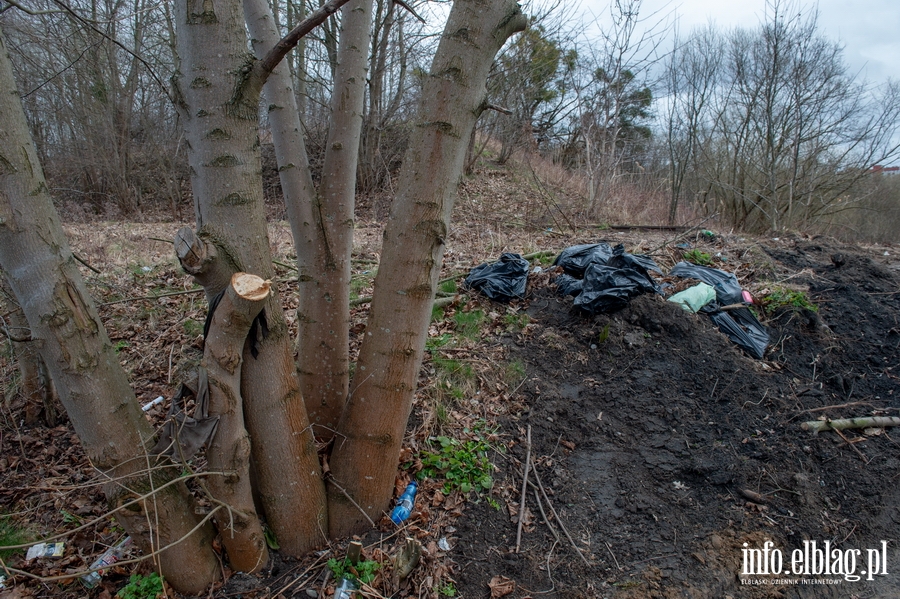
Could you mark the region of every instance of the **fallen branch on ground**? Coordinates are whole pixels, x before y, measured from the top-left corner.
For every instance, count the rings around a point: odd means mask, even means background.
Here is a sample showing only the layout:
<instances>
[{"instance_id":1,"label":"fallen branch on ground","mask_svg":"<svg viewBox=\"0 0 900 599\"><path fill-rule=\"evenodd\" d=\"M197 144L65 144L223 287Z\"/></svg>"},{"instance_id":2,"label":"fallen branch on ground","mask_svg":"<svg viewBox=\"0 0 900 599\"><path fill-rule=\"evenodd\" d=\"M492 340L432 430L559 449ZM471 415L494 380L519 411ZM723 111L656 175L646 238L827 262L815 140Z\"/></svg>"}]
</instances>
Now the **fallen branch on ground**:
<instances>
[{"instance_id":1,"label":"fallen branch on ground","mask_svg":"<svg viewBox=\"0 0 900 599\"><path fill-rule=\"evenodd\" d=\"M883 417L864 417L847 419L825 420L808 421L801 424L802 429L814 432L816 434L825 430L839 430L855 428L875 428L895 426L900 426L900 417L890 416Z\"/></svg>"},{"instance_id":2,"label":"fallen branch on ground","mask_svg":"<svg viewBox=\"0 0 900 599\"><path fill-rule=\"evenodd\" d=\"M531 443L531 426L528 424L527 433L527 444L526 459L524 467L523 481L522 490L520 496L520 503L518 515L517 530L516 547L515 552L519 553L521 542L524 519L526 502L526 495L530 465Z\"/></svg>"}]
</instances>

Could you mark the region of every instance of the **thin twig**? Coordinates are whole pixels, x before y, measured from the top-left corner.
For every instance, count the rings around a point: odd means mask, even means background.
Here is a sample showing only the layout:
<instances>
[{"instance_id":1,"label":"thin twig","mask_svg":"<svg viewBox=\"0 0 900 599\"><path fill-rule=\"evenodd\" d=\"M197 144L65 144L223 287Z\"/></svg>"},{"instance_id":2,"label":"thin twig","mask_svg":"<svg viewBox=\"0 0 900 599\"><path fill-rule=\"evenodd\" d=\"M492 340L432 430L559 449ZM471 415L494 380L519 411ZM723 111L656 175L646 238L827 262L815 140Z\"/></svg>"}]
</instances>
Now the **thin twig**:
<instances>
[{"instance_id":1,"label":"thin twig","mask_svg":"<svg viewBox=\"0 0 900 599\"><path fill-rule=\"evenodd\" d=\"M140 563L149 559L154 558L162 552L181 543L205 525L206 523L222 506L219 506L210 511L200 522L184 535L180 538L165 546L155 550L148 554L133 559L117 561L116 566ZM26 571L7 567L1 557L0 562L7 571L33 579L45 582L49 582L63 580L69 580L110 567L106 564L83 571L70 573L63 575L48 577L39 576ZM58 535L56 538L63 535Z\"/></svg>"},{"instance_id":2,"label":"thin twig","mask_svg":"<svg viewBox=\"0 0 900 599\"><path fill-rule=\"evenodd\" d=\"M359 511L368 521L374 529L376 527L376 523L370 517L349 494L342 486L337 483L333 476L328 476L327 481L335 486Z\"/></svg>"},{"instance_id":3,"label":"thin twig","mask_svg":"<svg viewBox=\"0 0 900 599\"><path fill-rule=\"evenodd\" d=\"M610 546L609 543L604 542L605 545L609 553L613 559L615 564L616 564L617 569L621 571L623 569L618 562L616 557L612 551Z\"/></svg>"},{"instance_id":4,"label":"thin twig","mask_svg":"<svg viewBox=\"0 0 900 599\"><path fill-rule=\"evenodd\" d=\"M548 527L556 540L556 542L559 542L559 535L555 529L555 528L550 522L544 510L542 502L541 502L537 487L533 483L529 483L534 493L536 502L542 517L545 523Z\"/></svg>"},{"instance_id":5,"label":"thin twig","mask_svg":"<svg viewBox=\"0 0 900 599\"><path fill-rule=\"evenodd\" d=\"M73 258L87 268L96 274L102 274L101 271L87 263L86 260L81 257L76 253L72 252Z\"/></svg>"},{"instance_id":6,"label":"thin twig","mask_svg":"<svg viewBox=\"0 0 900 599\"><path fill-rule=\"evenodd\" d=\"M519 553L520 549L523 527L526 502L526 495L530 465L531 445L531 427L529 423L527 430L527 442L526 459L524 469L522 489L520 495L520 503L518 517L518 522L515 553Z\"/></svg>"},{"instance_id":7,"label":"thin twig","mask_svg":"<svg viewBox=\"0 0 900 599\"><path fill-rule=\"evenodd\" d=\"M49 537L42 540L44 542L48 542L63 538L90 527L102 521L116 513L131 506L141 502L169 486L183 482L189 478L213 475L221 475L226 476L233 473L227 472L207 472L203 473L196 473L177 477L167 482L148 493L135 498L107 512L72 530ZM0 550L27 548L34 544L33 542L23 544L6 546L0 547Z\"/></svg>"},{"instance_id":8,"label":"thin twig","mask_svg":"<svg viewBox=\"0 0 900 599\"><path fill-rule=\"evenodd\" d=\"M542 494L555 518L558 524L570 542L572 546L586 565L590 567L591 565L577 545L558 515L543 486L537 470L537 468L533 468L534 477L537 482Z\"/></svg>"},{"instance_id":9,"label":"thin twig","mask_svg":"<svg viewBox=\"0 0 900 599\"><path fill-rule=\"evenodd\" d=\"M846 437L840 429L835 428L834 431L858 454L865 464L868 464L869 462L868 458Z\"/></svg>"},{"instance_id":10,"label":"thin twig","mask_svg":"<svg viewBox=\"0 0 900 599\"><path fill-rule=\"evenodd\" d=\"M857 401L848 403L825 406L820 407L816 408L812 408L803 410L803 412L815 412L824 411L832 409L838 409L863 405L873 405L868 401Z\"/></svg>"}]
</instances>

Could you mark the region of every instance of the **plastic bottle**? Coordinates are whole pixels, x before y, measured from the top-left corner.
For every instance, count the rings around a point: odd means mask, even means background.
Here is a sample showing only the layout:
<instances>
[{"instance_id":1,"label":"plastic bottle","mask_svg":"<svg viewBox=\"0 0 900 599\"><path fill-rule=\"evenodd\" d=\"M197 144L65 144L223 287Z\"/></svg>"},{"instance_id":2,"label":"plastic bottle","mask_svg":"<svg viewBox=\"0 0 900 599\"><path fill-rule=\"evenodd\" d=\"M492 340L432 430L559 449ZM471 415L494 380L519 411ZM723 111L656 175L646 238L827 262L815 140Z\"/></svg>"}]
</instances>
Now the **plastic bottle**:
<instances>
[{"instance_id":1,"label":"plastic bottle","mask_svg":"<svg viewBox=\"0 0 900 599\"><path fill-rule=\"evenodd\" d=\"M390 517L395 524L399 525L410 516L414 503L417 491L417 482L412 480L406 488L402 495L398 498L396 507L393 510Z\"/></svg>"},{"instance_id":2,"label":"plastic bottle","mask_svg":"<svg viewBox=\"0 0 900 599\"><path fill-rule=\"evenodd\" d=\"M341 577L340 585L336 588L333 599L351 599L355 596L356 592L359 588L358 584L352 579L345 577Z\"/></svg>"},{"instance_id":3,"label":"plastic bottle","mask_svg":"<svg viewBox=\"0 0 900 599\"><path fill-rule=\"evenodd\" d=\"M110 548L91 564L90 570L96 570L81 577L82 582L86 588L93 588L99 583L108 568L120 560L123 556L127 547L131 542L131 537L129 536L116 546Z\"/></svg>"}]
</instances>

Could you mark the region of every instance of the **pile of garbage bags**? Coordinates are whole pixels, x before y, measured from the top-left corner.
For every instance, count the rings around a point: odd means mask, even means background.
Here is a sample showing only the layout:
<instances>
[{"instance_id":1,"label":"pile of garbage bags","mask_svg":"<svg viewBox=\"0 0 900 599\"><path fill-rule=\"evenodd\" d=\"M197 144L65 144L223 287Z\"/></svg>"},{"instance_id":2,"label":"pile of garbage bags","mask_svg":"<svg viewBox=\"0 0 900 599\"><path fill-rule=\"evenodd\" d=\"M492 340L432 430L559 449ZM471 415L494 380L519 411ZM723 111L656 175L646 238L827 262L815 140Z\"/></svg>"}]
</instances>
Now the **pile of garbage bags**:
<instances>
[{"instance_id":1,"label":"pile of garbage bags","mask_svg":"<svg viewBox=\"0 0 900 599\"><path fill-rule=\"evenodd\" d=\"M626 306L631 299L643 293L657 293L663 296L663 290L649 273L665 274L649 256L625 252L622 243L614 247L602 242L574 246L564 249L553 263L564 271L554 281L560 294L573 296L575 306L585 313L593 314L613 312ZM680 262L669 272L671 276L700 280L699 284L671 296L669 300L692 312L701 313L709 317L718 328L747 353L759 359L763 357L769 341L768 333L746 306L749 298L733 274L718 269ZM504 253L498 262L482 264L472 270L464 282L464 287L481 292L491 299L505 302L524 297L530 264L518 254Z\"/></svg>"}]
</instances>

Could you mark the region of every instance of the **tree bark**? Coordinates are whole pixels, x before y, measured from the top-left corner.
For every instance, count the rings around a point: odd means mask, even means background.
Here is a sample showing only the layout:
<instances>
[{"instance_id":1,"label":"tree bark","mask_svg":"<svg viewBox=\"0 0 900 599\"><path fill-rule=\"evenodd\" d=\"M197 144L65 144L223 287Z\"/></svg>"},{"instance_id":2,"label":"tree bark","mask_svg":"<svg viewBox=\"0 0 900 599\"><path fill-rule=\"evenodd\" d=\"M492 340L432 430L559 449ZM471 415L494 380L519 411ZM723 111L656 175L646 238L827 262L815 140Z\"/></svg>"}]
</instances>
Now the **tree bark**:
<instances>
[{"instance_id":1,"label":"tree bark","mask_svg":"<svg viewBox=\"0 0 900 599\"><path fill-rule=\"evenodd\" d=\"M0 34L0 264L28 320L32 333L64 406L92 464L109 478L103 489L112 507L146 494L178 475L179 470L150 462L146 444L153 441L154 432L143 415L73 259L48 191L36 152L30 138L8 58L5 39ZM183 593L198 594L219 576L218 561L210 546L212 531L208 524L191 532L198 524L186 486L178 483L156 493L133 509L120 510L115 517L145 552L169 546L158 555L161 572L174 587ZM147 474L148 465L154 467L152 475Z\"/></svg>"},{"instance_id":2,"label":"tree bark","mask_svg":"<svg viewBox=\"0 0 900 599\"><path fill-rule=\"evenodd\" d=\"M322 183L317 193L313 184L289 75L284 68L275 68L264 88L287 212L298 254L299 282L298 337L300 385L315 436L326 440L332 436L345 401L349 382L349 290L357 166L367 60L366 52L371 18L371 0L355 0L344 6L335 87L332 98L332 120L327 141ZM244 0L244 10L251 34L261 52L278 38L268 4L260 0Z\"/></svg>"},{"instance_id":3,"label":"tree bark","mask_svg":"<svg viewBox=\"0 0 900 599\"><path fill-rule=\"evenodd\" d=\"M182 65L176 79L181 117L186 130L199 237L214 245L220 260L226 260L229 267L270 279L273 274L263 199L258 134L258 94L245 78L254 73L254 59L247 50L243 10L236 0L213 3L208 0L189 0L177 2L178 47ZM284 553L299 556L323 542L326 525L325 495L317 453L299 387L288 330L278 296L273 291L265 303L268 336L258 342L259 358L245 356L240 377L246 426L252 440L252 455L257 477L257 488L268 522Z\"/></svg>"},{"instance_id":4,"label":"tree bark","mask_svg":"<svg viewBox=\"0 0 900 599\"><path fill-rule=\"evenodd\" d=\"M334 88L331 103L331 117L326 146L322 182L311 204L311 220L305 220L300 236L296 238L300 275L298 348L300 357L300 379L309 417L317 437L330 440L336 429L349 390L349 303L356 183L372 14L372 0L352 0L343 9ZM296 202L303 198L289 198Z\"/></svg>"},{"instance_id":5,"label":"tree bark","mask_svg":"<svg viewBox=\"0 0 900 599\"><path fill-rule=\"evenodd\" d=\"M391 499L398 457L415 390L450 219L470 132L486 101L485 81L493 59L508 37L526 26L526 18L513 0L455 0L424 89L418 117L401 172L398 190L384 236L384 244L366 333L347 406L341 420L330 464L334 479L369 517L379 518ZM329 486L330 535L340 537L365 527L368 520L335 486Z\"/></svg>"},{"instance_id":6,"label":"tree bark","mask_svg":"<svg viewBox=\"0 0 900 599\"><path fill-rule=\"evenodd\" d=\"M245 427L240 392L242 353L252 323L262 309L269 292L270 283L256 276L237 272L232 278L212 316L205 344L200 386L201 394L205 383L209 396L209 417L219 417L217 430L209 445L207 452L208 469L213 472L230 472L224 476L213 475L208 481L208 488L213 498L228 507L227 511L219 511L216 520L228 558L234 570L253 573L262 569L268 561L268 550L253 500L249 469L250 443Z\"/></svg>"}]
</instances>

